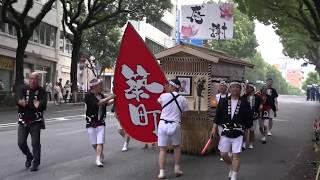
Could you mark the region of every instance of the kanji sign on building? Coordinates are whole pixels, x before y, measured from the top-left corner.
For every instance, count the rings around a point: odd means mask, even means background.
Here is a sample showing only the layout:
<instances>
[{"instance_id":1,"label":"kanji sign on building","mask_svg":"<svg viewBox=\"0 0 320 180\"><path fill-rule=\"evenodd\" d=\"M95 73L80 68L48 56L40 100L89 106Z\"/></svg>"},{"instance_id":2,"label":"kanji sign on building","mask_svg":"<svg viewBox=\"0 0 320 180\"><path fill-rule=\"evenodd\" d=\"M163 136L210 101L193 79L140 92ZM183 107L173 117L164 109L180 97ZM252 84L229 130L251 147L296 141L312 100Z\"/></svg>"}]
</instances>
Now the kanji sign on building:
<instances>
[{"instance_id":1,"label":"kanji sign on building","mask_svg":"<svg viewBox=\"0 0 320 180\"><path fill-rule=\"evenodd\" d=\"M138 141L151 143L157 141L157 127L160 119L161 107L156 101L164 90L164 86L167 82L167 81L156 60L152 54L147 48L144 42L129 22L123 36L119 54L116 64L114 84L114 92L116 96L115 104L118 117L121 124L127 133Z\"/></svg>"},{"instance_id":2,"label":"kanji sign on building","mask_svg":"<svg viewBox=\"0 0 320 180\"><path fill-rule=\"evenodd\" d=\"M232 39L233 37L233 22L234 8L233 4L229 3L224 3L220 4L213 4L191 5L185 5L181 7L180 30L180 38L183 39Z\"/></svg>"}]
</instances>

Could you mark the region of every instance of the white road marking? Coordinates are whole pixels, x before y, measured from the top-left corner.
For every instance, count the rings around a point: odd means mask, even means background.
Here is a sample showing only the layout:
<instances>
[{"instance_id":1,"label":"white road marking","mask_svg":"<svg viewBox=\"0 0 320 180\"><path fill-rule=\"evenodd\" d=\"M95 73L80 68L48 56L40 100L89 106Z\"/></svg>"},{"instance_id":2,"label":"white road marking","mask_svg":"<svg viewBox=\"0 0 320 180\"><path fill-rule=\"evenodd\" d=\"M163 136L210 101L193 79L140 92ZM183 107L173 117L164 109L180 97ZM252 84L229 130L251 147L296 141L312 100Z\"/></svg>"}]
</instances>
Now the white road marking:
<instances>
[{"instance_id":1,"label":"white road marking","mask_svg":"<svg viewBox=\"0 0 320 180\"><path fill-rule=\"evenodd\" d=\"M280 119L272 119L275 121L284 122L288 122L290 120Z\"/></svg>"},{"instance_id":2,"label":"white road marking","mask_svg":"<svg viewBox=\"0 0 320 180\"><path fill-rule=\"evenodd\" d=\"M81 114L83 115L74 115L70 116L58 117L46 119L45 120L46 123L57 122L64 121L79 120L79 118L84 118L85 116L85 114ZM10 127L14 127L18 125L18 123L16 122L14 123L10 123L0 124L0 129L3 128ZM107 116L111 116L114 114L112 113L107 113Z\"/></svg>"},{"instance_id":3,"label":"white road marking","mask_svg":"<svg viewBox=\"0 0 320 180\"><path fill-rule=\"evenodd\" d=\"M57 111L55 111L60 113L61 112L70 112L74 111L85 110L85 108L80 108L76 109L72 109L64 110Z\"/></svg>"},{"instance_id":4,"label":"white road marking","mask_svg":"<svg viewBox=\"0 0 320 180\"><path fill-rule=\"evenodd\" d=\"M84 115L84 113L83 115L76 115L70 116L60 117L45 119L45 122L48 123L52 122L67 121L78 119L81 117L81 118L86 116ZM5 124L0 124L0 128L11 127L17 126L19 124L17 123L7 123Z\"/></svg>"}]
</instances>

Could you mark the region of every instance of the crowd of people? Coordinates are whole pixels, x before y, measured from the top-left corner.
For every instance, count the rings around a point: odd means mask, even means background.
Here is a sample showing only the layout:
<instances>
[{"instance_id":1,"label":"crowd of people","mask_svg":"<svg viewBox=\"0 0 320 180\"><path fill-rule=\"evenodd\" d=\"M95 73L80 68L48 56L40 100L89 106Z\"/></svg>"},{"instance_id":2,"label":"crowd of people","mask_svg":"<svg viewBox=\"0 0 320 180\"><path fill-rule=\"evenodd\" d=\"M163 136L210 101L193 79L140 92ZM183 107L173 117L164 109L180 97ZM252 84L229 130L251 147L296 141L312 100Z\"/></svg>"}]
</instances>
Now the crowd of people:
<instances>
[{"instance_id":1,"label":"crowd of people","mask_svg":"<svg viewBox=\"0 0 320 180\"><path fill-rule=\"evenodd\" d=\"M267 79L267 84L265 85L257 92L254 83L247 83L244 87L242 82L237 81L233 81L228 84L225 82L221 82L219 89L220 93L216 95L216 100L219 102L216 111L214 123L211 133L211 137L218 135L219 137L219 143L218 148L221 155L221 160L227 164L229 168L228 178L232 180L237 180L240 166L240 153L245 149L253 149L254 147L255 132L258 125L261 135L261 142L266 145L267 141L267 136L272 136L271 130L273 126L273 118L277 116L278 107L278 103L277 99L278 95L276 89L272 88L273 79ZM246 92L243 95L242 92Z\"/></svg>"},{"instance_id":2,"label":"crowd of people","mask_svg":"<svg viewBox=\"0 0 320 180\"><path fill-rule=\"evenodd\" d=\"M267 143L267 138L272 135L271 131L273 124L273 118L277 116L278 107L277 92L272 86L272 79L268 79L266 84L258 92L254 84L235 81L227 82L221 82L219 86L219 92L216 96L217 103L216 112L214 119L214 124L211 131L211 136L220 136L218 148L222 159L229 167L229 178L233 180L237 179L240 166L240 154L243 149L254 149L255 133L258 125L262 136L261 141L263 144ZM40 164L41 151L40 136L41 129L45 129L43 113L46 109L47 101L47 95L49 84L45 89L39 86L39 76L36 72L29 75L29 84L24 87L17 95L17 101L19 117L18 140L19 147L26 158L25 166L32 171L37 171ZM181 152L181 130L182 114L189 110L187 101L185 97L179 94L181 86L180 80L172 79L165 86L165 92L163 92L157 101L162 107L158 129L158 139L157 144L159 148L159 171L158 178L162 179L166 178L165 166L166 164L166 155L169 147L174 149L174 172L177 177L184 175L180 164ZM103 167L104 153L106 106L114 104L116 97L115 95L104 96L103 92L102 80L98 79L92 79L89 84L90 89L86 94L85 98L86 110L86 128L90 143L94 150L96 156L95 161L96 166ZM118 129L120 134L125 140L121 151L127 151L130 140L129 136L119 123ZM53 89L57 87L58 91L50 91L54 94L58 94L62 92L61 83L60 79ZM27 138L31 134L32 154L27 144ZM68 80L64 88L68 94L70 85ZM113 113L117 107L113 106Z\"/></svg>"},{"instance_id":3,"label":"crowd of people","mask_svg":"<svg viewBox=\"0 0 320 180\"><path fill-rule=\"evenodd\" d=\"M320 101L320 86L315 84L311 84L313 85L307 85L306 93L307 95L307 101Z\"/></svg>"},{"instance_id":4,"label":"crowd of people","mask_svg":"<svg viewBox=\"0 0 320 180\"><path fill-rule=\"evenodd\" d=\"M54 83L49 82L45 84L44 88L47 94L47 97L48 101L52 101L53 100L56 105L60 105L62 102L67 103L71 102L72 98L71 84L69 80L68 79L63 87L62 82L62 78L60 78L57 82L53 84ZM86 91L84 87L83 83L79 84L78 85L78 89L80 93L85 93Z\"/></svg>"}]
</instances>

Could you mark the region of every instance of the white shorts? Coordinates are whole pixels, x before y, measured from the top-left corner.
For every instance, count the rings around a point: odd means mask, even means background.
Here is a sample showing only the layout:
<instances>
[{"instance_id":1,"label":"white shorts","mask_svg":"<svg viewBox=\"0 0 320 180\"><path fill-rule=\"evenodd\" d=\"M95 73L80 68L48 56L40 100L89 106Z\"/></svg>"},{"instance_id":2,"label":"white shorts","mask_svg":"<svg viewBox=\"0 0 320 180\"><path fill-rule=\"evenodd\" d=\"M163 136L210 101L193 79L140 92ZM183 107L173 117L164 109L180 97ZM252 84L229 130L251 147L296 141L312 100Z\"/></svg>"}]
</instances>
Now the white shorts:
<instances>
[{"instance_id":1,"label":"white shorts","mask_svg":"<svg viewBox=\"0 0 320 180\"><path fill-rule=\"evenodd\" d=\"M221 135L219 143L218 148L222 153L240 153L242 150L243 136L240 136L236 138L229 138Z\"/></svg>"},{"instance_id":2,"label":"white shorts","mask_svg":"<svg viewBox=\"0 0 320 180\"><path fill-rule=\"evenodd\" d=\"M251 128L250 127L250 131L255 131L257 129L258 119L254 120L253 119L253 124Z\"/></svg>"},{"instance_id":3,"label":"white shorts","mask_svg":"<svg viewBox=\"0 0 320 180\"><path fill-rule=\"evenodd\" d=\"M181 144L181 125L178 123L172 122L174 123L167 123L167 124L163 121L162 120L159 122L158 131L158 145L159 147L163 147L170 146L170 145L177 146Z\"/></svg>"},{"instance_id":4,"label":"white shorts","mask_svg":"<svg viewBox=\"0 0 320 180\"><path fill-rule=\"evenodd\" d=\"M89 127L91 128L87 128L87 130L90 142L93 145L100 144L104 144L105 140L105 126L99 126L95 128Z\"/></svg>"},{"instance_id":5,"label":"white shorts","mask_svg":"<svg viewBox=\"0 0 320 180\"><path fill-rule=\"evenodd\" d=\"M269 124L269 119L260 118L259 121L259 127L268 126Z\"/></svg>"}]
</instances>

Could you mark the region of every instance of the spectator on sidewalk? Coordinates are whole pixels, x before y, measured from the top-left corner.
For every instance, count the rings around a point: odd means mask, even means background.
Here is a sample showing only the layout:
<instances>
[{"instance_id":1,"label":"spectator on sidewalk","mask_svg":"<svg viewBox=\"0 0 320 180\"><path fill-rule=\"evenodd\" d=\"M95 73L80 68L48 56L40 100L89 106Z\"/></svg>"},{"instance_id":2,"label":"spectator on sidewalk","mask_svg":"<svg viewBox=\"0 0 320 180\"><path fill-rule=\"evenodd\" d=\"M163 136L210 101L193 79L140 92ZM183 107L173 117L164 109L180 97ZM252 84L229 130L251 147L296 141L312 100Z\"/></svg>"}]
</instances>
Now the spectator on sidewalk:
<instances>
[{"instance_id":1,"label":"spectator on sidewalk","mask_svg":"<svg viewBox=\"0 0 320 180\"><path fill-rule=\"evenodd\" d=\"M65 103L70 102L71 92L71 86L69 82L69 80L67 80L66 83L63 88L64 90L64 99Z\"/></svg>"},{"instance_id":2,"label":"spectator on sidewalk","mask_svg":"<svg viewBox=\"0 0 320 180\"><path fill-rule=\"evenodd\" d=\"M61 104L62 95L62 91L60 86L58 81L57 83L56 81L56 85L55 85L53 90L54 92L54 101L55 105L57 105Z\"/></svg>"},{"instance_id":3,"label":"spectator on sidewalk","mask_svg":"<svg viewBox=\"0 0 320 180\"><path fill-rule=\"evenodd\" d=\"M47 83L46 84L46 91L49 101L52 101L52 93L53 87L51 82Z\"/></svg>"}]
</instances>

